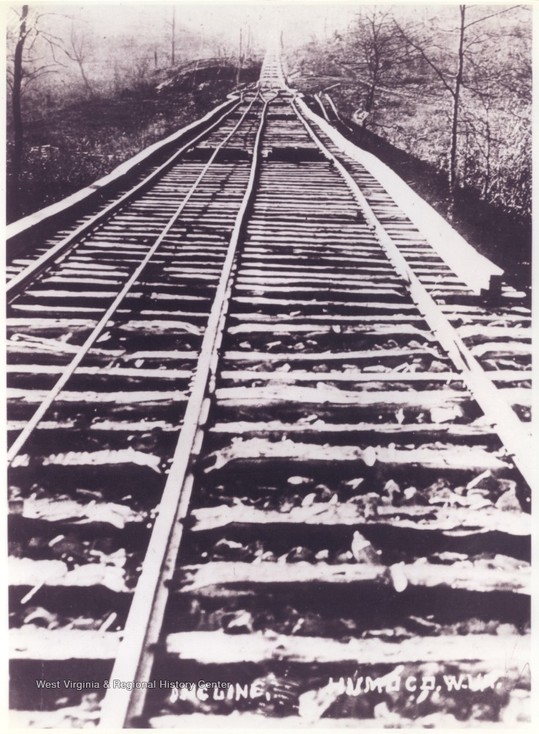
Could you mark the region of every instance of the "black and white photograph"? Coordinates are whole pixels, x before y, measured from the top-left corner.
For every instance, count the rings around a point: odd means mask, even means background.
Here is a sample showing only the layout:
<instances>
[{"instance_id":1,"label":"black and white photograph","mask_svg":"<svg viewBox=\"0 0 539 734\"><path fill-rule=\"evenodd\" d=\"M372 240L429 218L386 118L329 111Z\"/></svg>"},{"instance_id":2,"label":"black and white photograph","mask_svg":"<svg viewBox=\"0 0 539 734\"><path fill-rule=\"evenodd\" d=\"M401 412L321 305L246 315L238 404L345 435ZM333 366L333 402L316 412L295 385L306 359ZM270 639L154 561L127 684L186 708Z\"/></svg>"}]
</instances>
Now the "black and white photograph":
<instances>
[{"instance_id":1,"label":"black and white photograph","mask_svg":"<svg viewBox=\"0 0 539 734\"><path fill-rule=\"evenodd\" d=\"M539 445L532 431L532 50L533 3L444 3L272 0L17 2L2 3L5 45L5 456L7 487L5 614L9 667L6 694L9 729L348 730L414 729L530 731L538 701L532 683L532 581L532 486L537 486Z\"/></svg>"}]
</instances>

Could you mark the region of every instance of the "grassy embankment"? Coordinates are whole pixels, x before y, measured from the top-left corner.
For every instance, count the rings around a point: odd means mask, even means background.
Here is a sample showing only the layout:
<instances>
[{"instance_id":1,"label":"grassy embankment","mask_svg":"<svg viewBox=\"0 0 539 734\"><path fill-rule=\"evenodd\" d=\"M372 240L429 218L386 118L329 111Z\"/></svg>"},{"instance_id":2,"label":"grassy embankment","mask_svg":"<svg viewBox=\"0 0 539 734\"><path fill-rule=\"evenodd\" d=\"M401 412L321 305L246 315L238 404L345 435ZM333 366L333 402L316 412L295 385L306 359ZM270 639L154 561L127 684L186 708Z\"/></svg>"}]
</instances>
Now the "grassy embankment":
<instances>
[{"instance_id":1,"label":"grassy embankment","mask_svg":"<svg viewBox=\"0 0 539 734\"><path fill-rule=\"evenodd\" d=\"M236 69L223 61L219 66L195 70L168 72L156 78L156 83L143 89L127 90L117 97L94 97L58 108L27 119L25 130L24 164L21 182L17 192L10 179L9 153L10 149L10 132L8 128L7 195L7 222L12 221L49 205L88 185L140 151L200 117L225 99L227 94L235 89ZM255 65L243 70L240 82L244 84L257 79L259 70Z\"/></svg>"}]
</instances>

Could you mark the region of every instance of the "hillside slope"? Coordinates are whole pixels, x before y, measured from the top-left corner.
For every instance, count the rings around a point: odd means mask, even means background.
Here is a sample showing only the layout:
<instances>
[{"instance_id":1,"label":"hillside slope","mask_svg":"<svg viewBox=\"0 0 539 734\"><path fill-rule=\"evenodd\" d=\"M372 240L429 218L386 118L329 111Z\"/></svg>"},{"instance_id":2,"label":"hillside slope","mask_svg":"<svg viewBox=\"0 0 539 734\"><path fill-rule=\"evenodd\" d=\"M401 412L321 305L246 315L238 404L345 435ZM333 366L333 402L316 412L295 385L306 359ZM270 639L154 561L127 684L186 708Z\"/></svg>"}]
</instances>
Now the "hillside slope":
<instances>
[{"instance_id":1,"label":"hillside slope","mask_svg":"<svg viewBox=\"0 0 539 734\"><path fill-rule=\"evenodd\" d=\"M8 223L53 203L89 184L141 150L201 116L225 99L236 86L236 67L222 59L209 59L173 69L161 70L155 73L150 83L136 89L127 89L117 97L94 97L42 113L39 117L27 111L24 164L21 183L17 192L10 178L10 131L8 127L7 190L7 219ZM252 63L242 70L240 86L258 79L259 64Z\"/></svg>"}]
</instances>

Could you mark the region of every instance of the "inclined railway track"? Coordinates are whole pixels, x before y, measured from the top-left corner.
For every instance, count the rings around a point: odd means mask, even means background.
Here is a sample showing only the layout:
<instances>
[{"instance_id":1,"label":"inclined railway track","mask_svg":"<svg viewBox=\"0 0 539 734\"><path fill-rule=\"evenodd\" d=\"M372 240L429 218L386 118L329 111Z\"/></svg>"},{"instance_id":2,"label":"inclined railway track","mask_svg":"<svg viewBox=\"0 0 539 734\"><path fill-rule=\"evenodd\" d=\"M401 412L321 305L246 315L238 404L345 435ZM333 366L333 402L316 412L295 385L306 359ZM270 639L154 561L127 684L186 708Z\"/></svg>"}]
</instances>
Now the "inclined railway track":
<instances>
[{"instance_id":1,"label":"inclined railway track","mask_svg":"<svg viewBox=\"0 0 539 734\"><path fill-rule=\"evenodd\" d=\"M315 722L320 718L432 725L481 720L509 722L528 711L529 454L529 313L517 295L506 289L493 306L452 273L368 171L342 153L303 113L284 84L276 58L267 56L260 82L214 130L186 149L148 185L75 238L66 233L52 258L36 248L31 266L13 273L8 319L11 516L12 706L23 720L39 725L98 723L108 726L178 727L234 714L238 725L275 719ZM41 689L37 704L34 678L65 679L102 682L96 689ZM173 688L173 681L229 682L224 691ZM157 681L156 687L103 687L106 681Z\"/></svg>"}]
</instances>

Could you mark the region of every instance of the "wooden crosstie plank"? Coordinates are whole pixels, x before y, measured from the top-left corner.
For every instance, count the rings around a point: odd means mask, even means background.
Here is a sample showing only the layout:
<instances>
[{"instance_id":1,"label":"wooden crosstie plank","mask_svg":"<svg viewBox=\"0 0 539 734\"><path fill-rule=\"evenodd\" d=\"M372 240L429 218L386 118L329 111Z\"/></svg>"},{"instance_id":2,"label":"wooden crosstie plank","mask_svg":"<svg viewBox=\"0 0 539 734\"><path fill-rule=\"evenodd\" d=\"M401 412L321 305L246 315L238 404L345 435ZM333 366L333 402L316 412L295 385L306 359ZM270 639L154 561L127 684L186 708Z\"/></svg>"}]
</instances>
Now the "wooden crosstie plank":
<instances>
[{"instance_id":1,"label":"wooden crosstie plank","mask_svg":"<svg viewBox=\"0 0 539 734\"><path fill-rule=\"evenodd\" d=\"M221 631L184 632L167 635L166 648L168 654L177 656L183 660L192 660L202 664L262 663L269 660L321 665L331 663L339 664L352 663L363 665L391 665L432 663L487 662L513 673L528 666L531 652L529 637L481 635L423 637L419 639L406 639L393 644L379 639L354 639L344 642L318 637L274 635L261 633L228 635Z\"/></svg>"}]
</instances>

